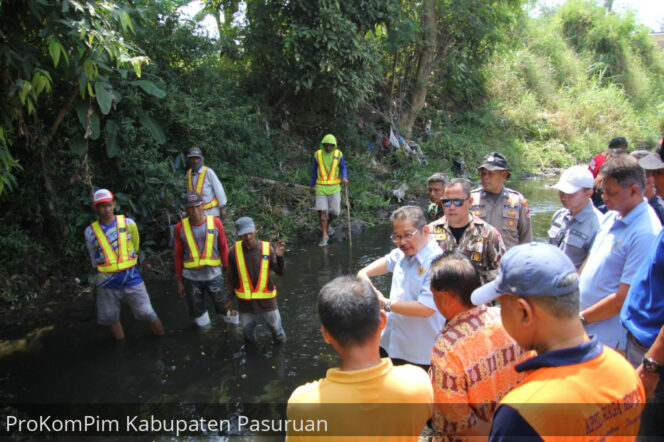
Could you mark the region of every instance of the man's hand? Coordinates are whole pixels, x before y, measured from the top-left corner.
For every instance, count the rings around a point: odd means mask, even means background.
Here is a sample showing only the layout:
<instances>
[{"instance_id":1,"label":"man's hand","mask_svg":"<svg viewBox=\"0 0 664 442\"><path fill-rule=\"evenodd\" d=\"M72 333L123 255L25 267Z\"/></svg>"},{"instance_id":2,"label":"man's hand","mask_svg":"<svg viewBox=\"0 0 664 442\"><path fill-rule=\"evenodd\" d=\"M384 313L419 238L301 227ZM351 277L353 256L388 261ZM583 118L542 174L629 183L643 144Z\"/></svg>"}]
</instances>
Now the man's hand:
<instances>
[{"instance_id":1,"label":"man's hand","mask_svg":"<svg viewBox=\"0 0 664 442\"><path fill-rule=\"evenodd\" d=\"M647 372L642 364L637 368L637 372L645 388L646 398L654 398L655 396L654 392L659 380L659 373L653 373Z\"/></svg>"},{"instance_id":2,"label":"man's hand","mask_svg":"<svg viewBox=\"0 0 664 442\"><path fill-rule=\"evenodd\" d=\"M184 285L182 280L177 280L177 292L180 298L183 298L185 294L185 290Z\"/></svg>"},{"instance_id":3,"label":"man's hand","mask_svg":"<svg viewBox=\"0 0 664 442\"><path fill-rule=\"evenodd\" d=\"M277 243L276 247L275 245L275 250L276 256L281 257L285 256L284 255L285 249L285 244L284 240L279 240Z\"/></svg>"},{"instance_id":4,"label":"man's hand","mask_svg":"<svg viewBox=\"0 0 664 442\"><path fill-rule=\"evenodd\" d=\"M226 206L221 206L220 209L220 217L222 220L226 217L227 213Z\"/></svg>"},{"instance_id":5,"label":"man's hand","mask_svg":"<svg viewBox=\"0 0 664 442\"><path fill-rule=\"evenodd\" d=\"M345 187L346 186L347 186L349 182L348 179L344 178L342 178L341 181Z\"/></svg>"},{"instance_id":6,"label":"man's hand","mask_svg":"<svg viewBox=\"0 0 664 442\"><path fill-rule=\"evenodd\" d=\"M313 186L309 188L311 194L312 192L312 194L315 193L316 188Z\"/></svg>"}]
</instances>

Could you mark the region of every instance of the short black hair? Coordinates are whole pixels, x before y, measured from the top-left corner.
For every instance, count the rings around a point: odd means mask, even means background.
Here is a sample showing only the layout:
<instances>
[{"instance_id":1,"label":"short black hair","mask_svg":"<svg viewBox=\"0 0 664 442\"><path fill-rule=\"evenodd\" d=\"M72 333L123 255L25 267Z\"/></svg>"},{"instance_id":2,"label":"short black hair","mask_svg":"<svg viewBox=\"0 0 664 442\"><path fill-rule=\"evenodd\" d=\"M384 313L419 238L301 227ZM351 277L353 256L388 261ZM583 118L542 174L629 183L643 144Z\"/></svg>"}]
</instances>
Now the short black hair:
<instances>
[{"instance_id":1,"label":"short black hair","mask_svg":"<svg viewBox=\"0 0 664 442\"><path fill-rule=\"evenodd\" d=\"M342 276L336 278L324 286L319 293L317 308L321 323L333 338L342 345L353 344L361 344L378 329L380 318L380 305L376 295L371 287L366 281L355 276Z\"/></svg>"},{"instance_id":2,"label":"short black hair","mask_svg":"<svg viewBox=\"0 0 664 442\"><path fill-rule=\"evenodd\" d=\"M454 295L465 307L473 307L474 305L471 300L471 296L474 290L481 286L481 280L477 269L466 256L458 252L440 255L434 259L430 268L430 281L432 289L439 291L444 290L454 294Z\"/></svg>"},{"instance_id":3,"label":"short black hair","mask_svg":"<svg viewBox=\"0 0 664 442\"><path fill-rule=\"evenodd\" d=\"M628 146L628 144L627 140L623 137L615 137L610 141L608 145L609 149L618 149L627 150Z\"/></svg>"},{"instance_id":4,"label":"short black hair","mask_svg":"<svg viewBox=\"0 0 664 442\"><path fill-rule=\"evenodd\" d=\"M447 182L448 182L448 178L445 174L441 172L439 172L432 174L427 180L427 184L434 183L442 183L444 188L445 187Z\"/></svg>"},{"instance_id":5,"label":"short black hair","mask_svg":"<svg viewBox=\"0 0 664 442\"><path fill-rule=\"evenodd\" d=\"M472 189L471 182L463 178L455 178L450 181L447 184L446 188L450 188L459 185L461 186L462 190L466 196L466 197L470 197Z\"/></svg>"},{"instance_id":6,"label":"short black hair","mask_svg":"<svg viewBox=\"0 0 664 442\"><path fill-rule=\"evenodd\" d=\"M645 171L640 167L636 158L630 155L613 156L602 165L600 172L604 180L612 177L620 187L626 188L636 184L642 193L645 191Z\"/></svg>"}]
</instances>

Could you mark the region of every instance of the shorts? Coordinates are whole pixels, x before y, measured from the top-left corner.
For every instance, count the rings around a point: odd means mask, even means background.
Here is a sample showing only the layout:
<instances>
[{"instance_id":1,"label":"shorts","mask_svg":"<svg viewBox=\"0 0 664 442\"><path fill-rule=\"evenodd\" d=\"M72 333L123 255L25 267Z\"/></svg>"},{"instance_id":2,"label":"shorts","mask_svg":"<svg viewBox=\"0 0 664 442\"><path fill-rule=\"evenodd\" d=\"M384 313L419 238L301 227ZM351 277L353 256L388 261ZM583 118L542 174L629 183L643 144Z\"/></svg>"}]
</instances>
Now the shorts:
<instances>
[{"instance_id":1,"label":"shorts","mask_svg":"<svg viewBox=\"0 0 664 442\"><path fill-rule=\"evenodd\" d=\"M315 199L316 197L315 209L319 211L327 211L330 215L338 216L340 212L341 193L340 192L330 195L322 195L316 194Z\"/></svg>"},{"instance_id":2,"label":"shorts","mask_svg":"<svg viewBox=\"0 0 664 442\"><path fill-rule=\"evenodd\" d=\"M225 305L226 301L226 296L224 288L224 282L223 273L209 281L201 281L191 280L187 278L183 278L184 287L190 316L195 318L199 317L207 312L205 301L205 295L208 295L212 300L217 314L226 315L226 309Z\"/></svg>"},{"instance_id":3,"label":"shorts","mask_svg":"<svg viewBox=\"0 0 664 442\"><path fill-rule=\"evenodd\" d=\"M135 319L147 322L152 322L158 319L157 315L152 307L144 282L131 287L122 289L108 289L97 287L96 291L97 295L97 322L101 325L109 326L120 320L120 305L121 301L126 301L132 310Z\"/></svg>"}]
</instances>

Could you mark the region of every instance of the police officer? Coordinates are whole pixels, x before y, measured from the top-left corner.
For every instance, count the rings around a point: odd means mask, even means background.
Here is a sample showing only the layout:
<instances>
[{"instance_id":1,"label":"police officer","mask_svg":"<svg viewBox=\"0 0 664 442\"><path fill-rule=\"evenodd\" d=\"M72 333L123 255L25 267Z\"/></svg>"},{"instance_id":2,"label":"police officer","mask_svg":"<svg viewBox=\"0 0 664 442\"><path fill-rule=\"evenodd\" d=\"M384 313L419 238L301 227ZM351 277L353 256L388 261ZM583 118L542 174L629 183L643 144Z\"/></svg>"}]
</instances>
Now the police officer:
<instances>
[{"instance_id":1,"label":"police officer","mask_svg":"<svg viewBox=\"0 0 664 442\"><path fill-rule=\"evenodd\" d=\"M548 232L548 242L562 250L572 261L578 270L587 256L591 246L599 229L602 213L596 209L590 200L593 190L594 180L592 174L585 166L577 165L565 170L556 184L552 187L558 190L560 201L564 207L556 212L552 219L552 225Z\"/></svg>"},{"instance_id":2,"label":"police officer","mask_svg":"<svg viewBox=\"0 0 664 442\"><path fill-rule=\"evenodd\" d=\"M481 165L477 169L480 174L482 187L475 189L471 194L473 202L471 212L476 216L495 227L499 232L507 249L519 244L531 242L533 238L529 207L527 201L522 194L512 189L504 187L504 182L510 175L506 159L501 153L491 152L483 158Z\"/></svg>"},{"instance_id":3,"label":"police officer","mask_svg":"<svg viewBox=\"0 0 664 442\"><path fill-rule=\"evenodd\" d=\"M188 162L190 168L187 172L187 193L194 192L202 196L203 202L203 214L219 217L222 219L226 217L226 210L227 198L222 185L214 170L204 165L204 158L201 150L197 147L193 147L188 150L187 156Z\"/></svg>"}]
</instances>

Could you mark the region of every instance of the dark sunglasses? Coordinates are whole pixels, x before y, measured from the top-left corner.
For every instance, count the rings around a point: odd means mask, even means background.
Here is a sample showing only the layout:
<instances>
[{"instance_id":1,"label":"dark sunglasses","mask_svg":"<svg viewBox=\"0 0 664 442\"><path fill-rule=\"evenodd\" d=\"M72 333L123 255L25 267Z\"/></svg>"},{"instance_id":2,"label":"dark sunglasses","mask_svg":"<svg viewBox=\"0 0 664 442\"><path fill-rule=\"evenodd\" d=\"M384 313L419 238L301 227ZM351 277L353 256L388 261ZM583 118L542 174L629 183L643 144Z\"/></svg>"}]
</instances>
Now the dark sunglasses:
<instances>
[{"instance_id":1,"label":"dark sunglasses","mask_svg":"<svg viewBox=\"0 0 664 442\"><path fill-rule=\"evenodd\" d=\"M459 207L463 205L465 201L466 201L470 198L466 198L462 199L443 199L441 204L445 207L450 207L453 203L455 207Z\"/></svg>"}]
</instances>

